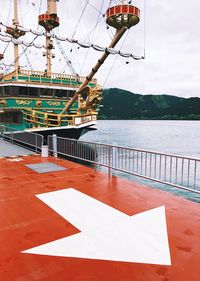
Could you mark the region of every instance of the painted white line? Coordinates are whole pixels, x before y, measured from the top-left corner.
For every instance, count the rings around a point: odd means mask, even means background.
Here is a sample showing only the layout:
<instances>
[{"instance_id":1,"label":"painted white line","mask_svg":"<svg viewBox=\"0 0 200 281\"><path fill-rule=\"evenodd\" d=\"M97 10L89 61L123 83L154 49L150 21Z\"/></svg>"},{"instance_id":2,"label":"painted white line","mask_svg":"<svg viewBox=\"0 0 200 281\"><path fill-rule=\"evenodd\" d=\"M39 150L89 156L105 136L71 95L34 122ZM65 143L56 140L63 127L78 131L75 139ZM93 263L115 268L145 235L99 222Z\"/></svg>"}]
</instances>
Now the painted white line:
<instances>
[{"instance_id":1,"label":"painted white line","mask_svg":"<svg viewBox=\"0 0 200 281\"><path fill-rule=\"evenodd\" d=\"M7 159L7 161L12 162L19 162L24 160L21 158L13 158L11 159Z\"/></svg>"},{"instance_id":2,"label":"painted white line","mask_svg":"<svg viewBox=\"0 0 200 281\"><path fill-rule=\"evenodd\" d=\"M171 265L170 253L169 248L166 223L165 208L164 206L147 211L133 216L129 216L74 189L71 188L63 190L37 195L37 197L49 206L81 231L80 233L67 237L24 251L23 253L46 255L55 256L85 258L90 259L120 261L165 265Z\"/></svg>"}]
</instances>

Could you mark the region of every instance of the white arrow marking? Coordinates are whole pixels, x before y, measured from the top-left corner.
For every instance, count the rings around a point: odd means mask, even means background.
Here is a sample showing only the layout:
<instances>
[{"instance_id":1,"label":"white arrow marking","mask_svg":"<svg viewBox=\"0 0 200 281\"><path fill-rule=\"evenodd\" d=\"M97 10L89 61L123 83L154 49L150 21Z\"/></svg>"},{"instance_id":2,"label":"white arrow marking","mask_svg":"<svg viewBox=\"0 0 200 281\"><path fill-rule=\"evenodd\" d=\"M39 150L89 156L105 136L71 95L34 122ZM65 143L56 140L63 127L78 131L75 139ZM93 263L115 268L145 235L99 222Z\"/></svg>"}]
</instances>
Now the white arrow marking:
<instances>
[{"instance_id":1,"label":"white arrow marking","mask_svg":"<svg viewBox=\"0 0 200 281\"><path fill-rule=\"evenodd\" d=\"M166 223L165 210L164 206L147 211L133 216L129 216L74 189L71 188L63 190L37 195L37 197L49 206L68 221L79 229L80 233L67 237L24 251L23 253L27 253L44 255L93 259L143 263L165 265L171 265L170 253L169 249Z\"/></svg>"},{"instance_id":2,"label":"white arrow marking","mask_svg":"<svg viewBox=\"0 0 200 281\"><path fill-rule=\"evenodd\" d=\"M23 159L19 158L15 158L11 159L7 159L7 161L12 162L16 162L23 161Z\"/></svg>"}]
</instances>

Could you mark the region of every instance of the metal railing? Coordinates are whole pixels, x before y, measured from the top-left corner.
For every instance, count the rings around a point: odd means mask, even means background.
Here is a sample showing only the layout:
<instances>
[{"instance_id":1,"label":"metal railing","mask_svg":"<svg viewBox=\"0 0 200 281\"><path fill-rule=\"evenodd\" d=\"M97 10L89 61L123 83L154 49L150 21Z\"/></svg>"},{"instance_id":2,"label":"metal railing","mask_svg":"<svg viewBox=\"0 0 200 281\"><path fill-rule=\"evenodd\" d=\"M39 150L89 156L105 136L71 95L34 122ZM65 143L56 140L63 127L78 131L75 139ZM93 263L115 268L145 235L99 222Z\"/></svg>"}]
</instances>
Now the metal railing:
<instances>
[{"instance_id":1,"label":"metal railing","mask_svg":"<svg viewBox=\"0 0 200 281\"><path fill-rule=\"evenodd\" d=\"M6 140L13 144L17 144L21 146L23 146L37 153L41 151L41 148L44 142L44 139L42 135L34 133L24 131L20 131L9 127L10 126L0 125L0 137L2 137L2 139Z\"/></svg>"},{"instance_id":2,"label":"metal railing","mask_svg":"<svg viewBox=\"0 0 200 281\"><path fill-rule=\"evenodd\" d=\"M29 123L33 126L38 127L36 126L44 127L48 127L69 126L76 126L87 123L92 121L96 121L97 117L97 113L90 114L90 113L82 114L78 115L76 114L61 114L63 115L58 114L45 112L37 110L30 109L26 109L23 111L24 115L24 120L28 123Z\"/></svg>"},{"instance_id":3,"label":"metal railing","mask_svg":"<svg viewBox=\"0 0 200 281\"><path fill-rule=\"evenodd\" d=\"M129 174L157 182L200 194L200 159L151 151L105 144L95 143L57 137L56 140L56 149L53 136L49 136L48 139L49 151L53 153L59 154L68 157L85 161L91 163L97 167L107 167L109 175L113 171L117 171Z\"/></svg>"},{"instance_id":4,"label":"metal railing","mask_svg":"<svg viewBox=\"0 0 200 281\"><path fill-rule=\"evenodd\" d=\"M11 71L13 72L7 74L2 77L2 80L6 82L15 79L19 81L21 77L24 81L26 79L27 82L50 83L48 82L53 83L60 84L64 86L66 85L77 86L85 81L85 77L81 76L77 77L76 75L71 75L60 73L49 73L42 71L33 71L20 69L19 71ZM96 85L97 84L97 80L96 78L92 78L90 82L90 84Z\"/></svg>"}]
</instances>

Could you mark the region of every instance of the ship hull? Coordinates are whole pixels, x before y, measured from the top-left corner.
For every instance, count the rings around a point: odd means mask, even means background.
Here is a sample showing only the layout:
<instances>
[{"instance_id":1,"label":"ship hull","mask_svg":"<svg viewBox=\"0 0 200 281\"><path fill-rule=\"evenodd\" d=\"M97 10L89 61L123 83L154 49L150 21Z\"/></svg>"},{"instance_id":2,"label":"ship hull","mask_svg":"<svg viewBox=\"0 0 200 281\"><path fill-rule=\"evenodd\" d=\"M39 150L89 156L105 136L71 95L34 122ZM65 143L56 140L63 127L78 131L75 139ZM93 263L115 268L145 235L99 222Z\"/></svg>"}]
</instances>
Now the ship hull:
<instances>
[{"instance_id":1,"label":"ship hull","mask_svg":"<svg viewBox=\"0 0 200 281\"><path fill-rule=\"evenodd\" d=\"M26 132L35 133L39 134L43 136L45 141L47 141L49 135L53 135L53 134L57 135L57 137L69 138L74 139L78 139L83 135L90 131L96 130L96 126L95 128L96 122L91 122L90 124L78 126L69 126L63 127L45 128L37 128L29 130L25 130Z\"/></svg>"},{"instance_id":2,"label":"ship hull","mask_svg":"<svg viewBox=\"0 0 200 281\"><path fill-rule=\"evenodd\" d=\"M51 128L39 128L19 130L14 130L12 129L7 131L2 134L4 140L14 143L27 148L34 151L36 150L37 151L41 149L42 145L46 145L48 142L48 136L56 135L56 136L61 138L76 139L78 140L80 137L88 132L98 129L94 126L97 122L92 122L89 124L85 124L78 126L57 127Z\"/></svg>"}]
</instances>

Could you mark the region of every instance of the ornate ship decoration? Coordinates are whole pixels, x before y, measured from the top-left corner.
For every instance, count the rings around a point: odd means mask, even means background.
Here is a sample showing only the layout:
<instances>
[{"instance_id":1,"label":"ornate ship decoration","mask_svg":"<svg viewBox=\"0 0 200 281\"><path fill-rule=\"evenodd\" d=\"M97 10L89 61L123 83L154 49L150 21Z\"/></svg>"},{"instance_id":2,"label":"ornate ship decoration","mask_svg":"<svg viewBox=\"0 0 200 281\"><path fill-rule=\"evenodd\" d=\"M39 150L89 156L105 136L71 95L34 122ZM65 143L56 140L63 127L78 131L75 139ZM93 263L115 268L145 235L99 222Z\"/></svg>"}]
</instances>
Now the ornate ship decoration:
<instances>
[{"instance_id":1,"label":"ornate ship decoration","mask_svg":"<svg viewBox=\"0 0 200 281\"><path fill-rule=\"evenodd\" d=\"M18 15L18 0L13 0L14 13L14 17L11 27L1 22L0 40L7 43L13 43L14 47L14 57L13 70L7 73L1 73L0 80L0 124L21 131L23 130L42 134L45 138L53 133L63 137L78 138L87 131L92 129L96 123L100 103L102 99L102 88L97 82L94 76L110 54L117 54L124 57L131 57L134 59L142 59L145 57L138 57L131 54L126 54L116 50L114 48L126 31L136 24L140 21L140 12L138 8L123 1L118 1L119 4L109 7L106 12L106 24L116 30L114 37L108 47L103 47L93 44L85 44L74 39L64 38L55 34L53 30L60 25L60 20L57 14L57 8L58 0L47 0L47 12L38 16L38 24L44 28L43 33L22 27L19 22ZM58 41L58 47L61 47L59 41L66 41L77 44L81 47L92 48L103 53L89 73L86 77L79 76L75 71L69 59L65 58L72 69L73 74L56 73L52 72L52 59L56 56L51 52L54 48L54 40ZM46 67L45 71L25 70L20 66L20 61L19 48L21 45L26 49L30 46L41 48L45 48L43 55L46 59ZM28 32L38 36L44 35L46 40L45 47L32 42L28 44L22 39ZM3 52L0 56L0 64L3 64L4 58ZM3 28L5 29L4 35Z\"/></svg>"}]
</instances>

